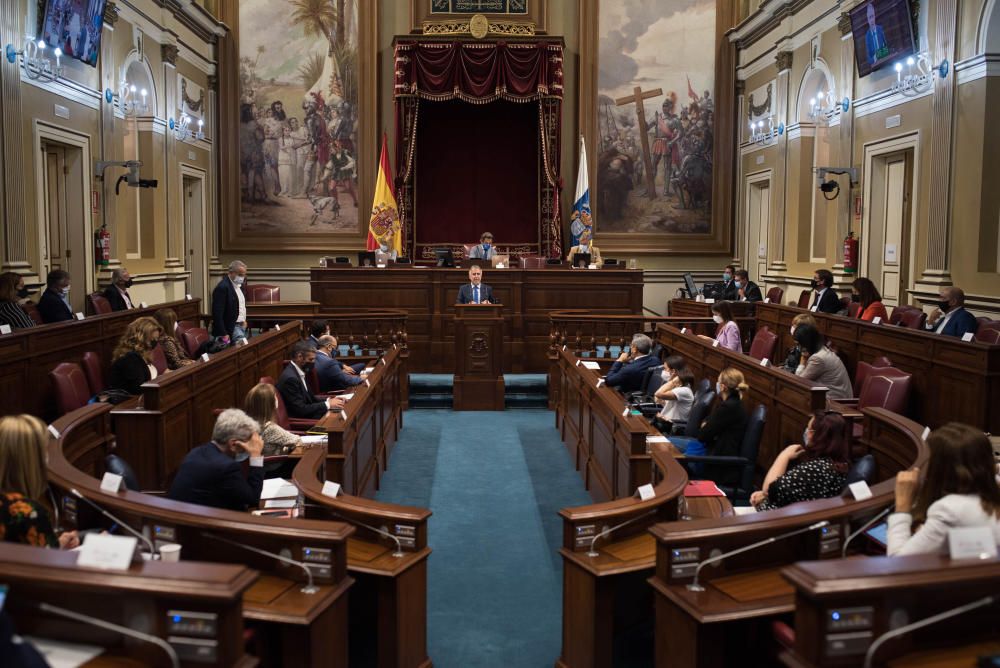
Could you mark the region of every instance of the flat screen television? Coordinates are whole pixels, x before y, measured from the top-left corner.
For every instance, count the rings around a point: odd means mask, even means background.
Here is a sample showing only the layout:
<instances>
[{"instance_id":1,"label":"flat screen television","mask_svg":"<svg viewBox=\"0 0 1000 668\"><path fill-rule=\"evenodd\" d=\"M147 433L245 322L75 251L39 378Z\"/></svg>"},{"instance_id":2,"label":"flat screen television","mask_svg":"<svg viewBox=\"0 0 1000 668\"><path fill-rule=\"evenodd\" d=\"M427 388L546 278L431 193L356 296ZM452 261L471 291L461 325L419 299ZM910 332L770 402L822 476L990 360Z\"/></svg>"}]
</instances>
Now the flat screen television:
<instances>
[{"instance_id":1,"label":"flat screen television","mask_svg":"<svg viewBox=\"0 0 1000 668\"><path fill-rule=\"evenodd\" d=\"M104 13L106 0L47 0L44 14L40 39L44 40L47 47L61 49L63 56L79 60L92 66L96 66L100 50Z\"/></svg>"},{"instance_id":2,"label":"flat screen television","mask_svg":"<svg viewBox=\"0 0 1000 668\"><path fill-rule=\"evenodd\" d=\"M363 251L358 253L358 267L376 267L376 255L374 251Z\"/></svg>"},{"instance_id":3,"label":"flat screen television","mask_svg":"<svg viewBox=\"0 0 1000 668\"><path fill-rule=\"evenodd\" d=\"M574 256L573 263L574 267L581 268L587 268L591 262L591 254L587 253L576 253Z\"/></svg>"},{"instance_id":4,"label":"flat screen television","mask_svg":"<svg viewBox=\"0 0 1000 668\"><path fill-rule=\"evenodd\" d=\"M683 276L686 288L689 298L694 299L699 293L698 289L692 274L687 271Z\"/></svg>"},{"instance_id":5,"label":"flat screen television","mask_svg":"<svg viewBox=\"0 0 1000 668\"><path fill-rule=\"evenodd\" d=\"M454 256L452 250L448 248L435 248L434 252L436 259L436 267L454 267Z\"/></svg>"},{"instance_id":6,"label":"flat screen television","mask_svg":"<svg viewBox=\"0 0 1000 668\"><path fill-rule=\"evenodd\" d=\"M855 44L855 54L859 77L863 77L886 65L890 65L915 53L915 44L911 6L909 0L869 0L854 7L850 12L853 39Z\"/></svg>"}]
</instances>

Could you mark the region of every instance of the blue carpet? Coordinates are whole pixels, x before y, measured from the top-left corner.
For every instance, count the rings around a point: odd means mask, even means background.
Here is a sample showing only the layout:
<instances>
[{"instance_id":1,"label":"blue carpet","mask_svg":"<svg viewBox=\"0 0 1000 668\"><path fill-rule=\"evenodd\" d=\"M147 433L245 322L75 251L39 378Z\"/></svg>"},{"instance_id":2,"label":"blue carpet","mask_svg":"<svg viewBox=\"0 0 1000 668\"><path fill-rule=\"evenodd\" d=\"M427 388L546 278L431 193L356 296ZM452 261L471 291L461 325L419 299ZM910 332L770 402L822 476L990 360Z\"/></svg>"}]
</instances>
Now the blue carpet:
<instances>
[{"instance_id":1,"label":"blue carpet","mask_svg":"<svg viewBox=\"0 0 1000 668\"><path fill-rule=\"evenodd\" d=\"M562 563L557 551L561 541L561 520L555 513L562 507L591 503L554 426L553 414L549 411L457 412L445 410L407 411L402 432L377 499L385 502L426 506L433 511L429 527L429 543L433 550L428 566L428 653L437 668L492 667L551 667L558 657L561 639Z\"/></svg>"}]
</instances>

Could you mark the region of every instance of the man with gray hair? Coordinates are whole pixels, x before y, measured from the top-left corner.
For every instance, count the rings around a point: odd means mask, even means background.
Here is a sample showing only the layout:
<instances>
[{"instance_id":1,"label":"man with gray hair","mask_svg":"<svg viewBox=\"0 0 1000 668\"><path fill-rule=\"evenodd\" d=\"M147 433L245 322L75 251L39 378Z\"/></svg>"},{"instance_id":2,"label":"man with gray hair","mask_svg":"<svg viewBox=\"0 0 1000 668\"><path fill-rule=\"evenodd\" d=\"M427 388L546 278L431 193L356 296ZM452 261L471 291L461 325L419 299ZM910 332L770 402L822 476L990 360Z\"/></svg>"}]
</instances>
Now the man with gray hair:
<instances>
[{"instance_id":1,"label":"man with gray hair","mask_svg":"<svg viewBox=\"0 0 1000 668\"><path fill-rule=\"evenodd\" d=\"M181 463L167 496L174 500L232 510L245 511L250 507L258 505L264 479L263 458L262 454L263 446L259 424L240 409L227 409L218 416L213 431L212 440L191 450ZM249 458L249 472L244 476L242 463Z\"/></svg>"},{"instance_id":2,"label":"man with gray hair","mask_svg":"<svg viewBox=\"0 0 1000 668\"><path fill-rule=\"evenodd\" d=\"M235 342L242 338L247 338L246 307L246 302L242 287L245 281L247 270L247 265L241 261L235 260L229 264L227 275L223 277L214 289L212 295L212 336L217 338L228 337L230 342Z\"/></svg>"},{"instance_id":3,"label":"man with gray hair","mask_svg":"<svg viewBox=\"0 0 1000 668\"><path fill-rule=\"evenodd\" d=\"M335 352L338 346L337 339L330 334L319 336L316 350L315 367L318 378L320 392L332 392L346 389L364 382L359 372L366 366L363 362L352 367L341 362L335 358Z\"/></svg>"},{"instance_id":4,"label":"man with gray hair","mask_svg":"<svg viewBox=\"0 0 1000 668\"><path fill-rule=\"evenodd\" d=\"M613 365L606 378L606 383L624 393L640 390L647 370L661 364L657 357L650 355L653 345L651 339L643 333L634 335L628 352L623 351L617 360Z\"/></svg>"},{"instance_id":5,"label":"man with gray hair","mask_svg":"<svg viewBox=\"0 0 1000 668\"><path fill-rule=\"evenodd\" d=\"M925 327L929 331L947 336L962 337L968 333L975 333L978 327L978 322L973 314L964 308L965 296L963 289L953 286L946 286L939 289L939 299L934 310L928 316Z\"/></svg>"},{"instance_id":6,"label":"man with gray hair","mask_svg":"<svg viewBox=\"0 0 1000 668\"><path fill-rule=\"evenodd\" d=\"M132 279L130 274L126 268L122 267L113 270L111 276L111 281L107 288L103 291L103 296L109 303L113 311L122 311L135 308L127 289L132 286Z\"/></svg>"}]
</instances>

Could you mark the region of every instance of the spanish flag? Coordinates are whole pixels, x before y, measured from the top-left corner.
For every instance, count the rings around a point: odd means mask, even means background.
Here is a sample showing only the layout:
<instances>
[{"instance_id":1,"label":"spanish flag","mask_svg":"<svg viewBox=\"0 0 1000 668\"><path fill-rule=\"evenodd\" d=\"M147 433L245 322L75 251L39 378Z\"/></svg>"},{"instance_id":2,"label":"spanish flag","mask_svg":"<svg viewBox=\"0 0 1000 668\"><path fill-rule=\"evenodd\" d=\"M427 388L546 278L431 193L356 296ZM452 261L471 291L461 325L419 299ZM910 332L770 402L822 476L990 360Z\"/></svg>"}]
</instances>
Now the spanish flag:
<instances>
[{"instance_id":1,"label":"spanish flag","mask_svg":"<svg viewBox=\"0 0 1000 668\"><path fill-rule=\"evenodd\" d=\"M383 139L369 227L369 233L367 243L367 250L376 250L383 244L389 252L394 251L397 256L403 255L401 232L401 224L396 200L389 177L391 173L388 156L386 135L383 133Z\"/></svg>"}]
</instances>

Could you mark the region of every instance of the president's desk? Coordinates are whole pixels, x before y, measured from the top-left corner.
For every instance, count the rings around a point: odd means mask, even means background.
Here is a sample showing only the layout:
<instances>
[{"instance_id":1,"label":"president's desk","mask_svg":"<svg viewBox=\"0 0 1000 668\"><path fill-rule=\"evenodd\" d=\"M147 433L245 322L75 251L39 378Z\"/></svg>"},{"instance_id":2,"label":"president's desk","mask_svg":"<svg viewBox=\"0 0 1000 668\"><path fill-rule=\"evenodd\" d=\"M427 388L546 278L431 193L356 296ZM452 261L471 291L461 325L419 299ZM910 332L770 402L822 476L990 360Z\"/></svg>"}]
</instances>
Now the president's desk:
<instances>
[{"instance_id":1,"label":"president's desk","mask_svg":"<svg viewBox=\"0 0 1000 668\"><path fill-rule=\"evenodd\" d=\"M357 312L369 308L392 308L407 310L407 338L410 351L409 370L415 372L451 373L454 369L454 307L460 286L468 281L468 268L454 269L392 265L388 268L311 268L311 301L318 302L328 316L331 309ZM604 313L642 314L643 275L641 270L600 269L592 270L555 267L543 269L485 269L483 282L492 287L495 300L503 304L505 344L503 354L505 372L545 373L548 369L547 351L550 339L549 312L564 309L599 309Z\"/></svg>"}]
</instances>

